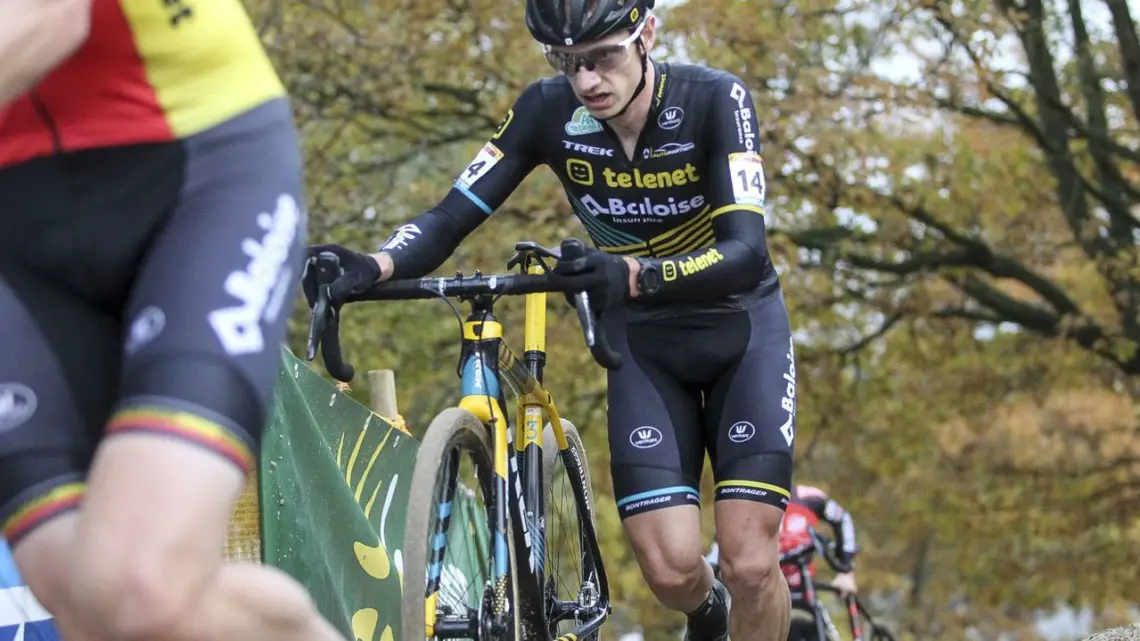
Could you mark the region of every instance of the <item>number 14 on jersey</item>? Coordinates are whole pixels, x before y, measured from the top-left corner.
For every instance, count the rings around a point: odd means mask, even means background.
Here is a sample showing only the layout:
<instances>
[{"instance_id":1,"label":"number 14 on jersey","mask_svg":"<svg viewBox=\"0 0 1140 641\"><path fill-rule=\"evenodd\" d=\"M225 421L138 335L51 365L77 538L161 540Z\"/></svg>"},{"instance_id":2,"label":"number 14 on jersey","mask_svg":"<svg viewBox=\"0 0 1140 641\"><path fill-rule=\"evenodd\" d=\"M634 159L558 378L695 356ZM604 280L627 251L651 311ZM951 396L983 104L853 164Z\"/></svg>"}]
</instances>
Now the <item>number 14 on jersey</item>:
<instances>
[{"instance_id":1,"label":"number 14 on jersey","mask_svg":"<svg viewBox=\"0 0 1140 641\"><path fill-rule=\"evenodd\" d=\"M735 202L739 204L746 204L763 207L766 189L763 168L762 158L756 152L738 152L729 154L729 167L732 178L733 189Z\"/></svg>"}]
</instances>

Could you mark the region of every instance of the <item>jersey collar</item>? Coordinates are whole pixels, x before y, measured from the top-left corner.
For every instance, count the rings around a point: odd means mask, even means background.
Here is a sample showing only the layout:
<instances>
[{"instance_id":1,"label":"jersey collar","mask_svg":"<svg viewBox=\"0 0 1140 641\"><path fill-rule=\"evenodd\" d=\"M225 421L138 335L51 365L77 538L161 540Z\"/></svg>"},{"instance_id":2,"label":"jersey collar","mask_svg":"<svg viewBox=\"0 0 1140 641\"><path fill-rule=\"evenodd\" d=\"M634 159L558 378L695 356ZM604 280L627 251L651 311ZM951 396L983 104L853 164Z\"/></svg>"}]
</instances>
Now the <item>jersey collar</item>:
<instances>
[{"instance_id":1,"label":"jersey collar","mask_svg":"<svg viewBox=\"0 0 1140 641\"><path fill-rule=\"evenodd\" d=\"M665 102L665 91L668 78L667 64L659 63L650 59L654 69L655 82L649 114L648 114L650 122L656 123L656 118Z\"/></svg>"}]
</instances>

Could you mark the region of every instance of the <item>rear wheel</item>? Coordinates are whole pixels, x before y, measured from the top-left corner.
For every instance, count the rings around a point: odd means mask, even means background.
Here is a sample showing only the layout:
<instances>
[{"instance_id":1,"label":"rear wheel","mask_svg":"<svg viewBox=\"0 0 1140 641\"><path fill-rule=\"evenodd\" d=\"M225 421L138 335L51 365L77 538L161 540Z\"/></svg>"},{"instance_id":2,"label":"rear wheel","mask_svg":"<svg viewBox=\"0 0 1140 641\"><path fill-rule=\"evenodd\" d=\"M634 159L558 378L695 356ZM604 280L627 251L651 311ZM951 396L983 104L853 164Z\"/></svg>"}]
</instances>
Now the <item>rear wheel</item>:
<instances>
[{"instance_id":1,"label":"rear wheel","mask_svg":"<svg viewBox=\"0 0 1140 641\"><path fill-rule=\"evenodd\" d=\"M546 513L546 580L547 612L550 635L555 638L573 631L576 626L596 616L594 608L602 602L595 561L587 546L582 520L583 516L577 508L573 492L574 483L584 490L588 507L587 517L593 525L595 520L591 481L585 449L578 431L570 421L562 419L561 424L569 445L568 453L574 462L569 466L565 465L557 444L552 426L547 424L544 431L543 458L543 472ZM585 636L583 641L597 640L598 634Z\"/></svg>"},{"instance_id":2,"label":"rear wheel","mask_svg":"<svg viewBox=\"0 0 1140 641\"><path fill-rule=\"evenodd\" d=\"M470 413L455 407L442 412L431 422L417 453L411 483L403 550L405 564L402 633L404 641L447 638L512 641L521 641L517 614L518 594L514 561L513 536L506 536L509 555L507 575L496 584L492 516L494 476L492 451L487 428ZM506 614L496 622L492 613L495 598L509 598Z\"/></svg>"}]
</instances>

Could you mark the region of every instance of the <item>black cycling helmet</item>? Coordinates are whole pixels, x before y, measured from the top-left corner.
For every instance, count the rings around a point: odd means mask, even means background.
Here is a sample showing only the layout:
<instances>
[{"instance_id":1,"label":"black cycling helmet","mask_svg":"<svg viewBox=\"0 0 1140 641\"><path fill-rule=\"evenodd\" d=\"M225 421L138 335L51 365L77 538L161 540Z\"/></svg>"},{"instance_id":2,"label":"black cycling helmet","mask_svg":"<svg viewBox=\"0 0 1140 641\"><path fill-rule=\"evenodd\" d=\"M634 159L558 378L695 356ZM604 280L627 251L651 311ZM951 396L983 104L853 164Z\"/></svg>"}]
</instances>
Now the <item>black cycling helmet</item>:
<instances>
[{"instance_id":1,"label":"black cycling helmet","mask_svg":"<svg viewBox=\"0 0 1140 641\"><path fill-rule=\"evenodd\" d=\"M630 31L636 28L654 6L656 0L527 0L525 16L528 28L535 39L546 45L570 45L596 40L623 29Z\"/></svg>"}]
</instances>

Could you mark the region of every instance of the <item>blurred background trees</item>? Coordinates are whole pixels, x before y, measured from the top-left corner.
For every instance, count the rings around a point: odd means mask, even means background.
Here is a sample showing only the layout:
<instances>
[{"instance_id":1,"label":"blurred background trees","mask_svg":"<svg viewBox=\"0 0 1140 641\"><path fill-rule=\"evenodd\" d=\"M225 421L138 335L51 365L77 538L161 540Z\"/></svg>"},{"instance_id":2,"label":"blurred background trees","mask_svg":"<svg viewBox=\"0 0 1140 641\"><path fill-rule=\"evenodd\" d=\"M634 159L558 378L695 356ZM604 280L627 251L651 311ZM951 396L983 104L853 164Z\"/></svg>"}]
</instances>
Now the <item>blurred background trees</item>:
<instances>
[{"instance_id":1,"label":"blurred background trees","mask_svg":"<svg viewBox=\"0 0 1140 641\"><path fill-rule=\"evenodd\" d=\"M1137 617L1140 510L1140 40L1125 0L877 0L702 0L659 3L664 36L654 58L724 67L748 83L758 106L768 176L770 243L797 331L800 390L796 480L821 485L854 513L864 550L859 571L864 596L906 638L1069 639L1041 618L1063 604L1085 611L1099 628ZM371 250L398 224L439 200L527 83L552 73L524 28L522 3L502 0L246 0L292 96L307 158L311 242L334 242ZM613 632L641 629L650 640L677 633L683 621L658 609L623 542L606 471L604 377L584 348L568 309L553 299L550 379L590 449L600 522L618 605ZM457 323L443 301L365 306L346 316L342 342L356 365L396 369L402 413L417 426L454 401ZM549 170L539 168L440 271L503 270L514 241L586 237ZM305 318L299 302L290 346L302 353ZM521 319L521 300L503 305L508 321Z\"/></svg>"}]
</instances>

